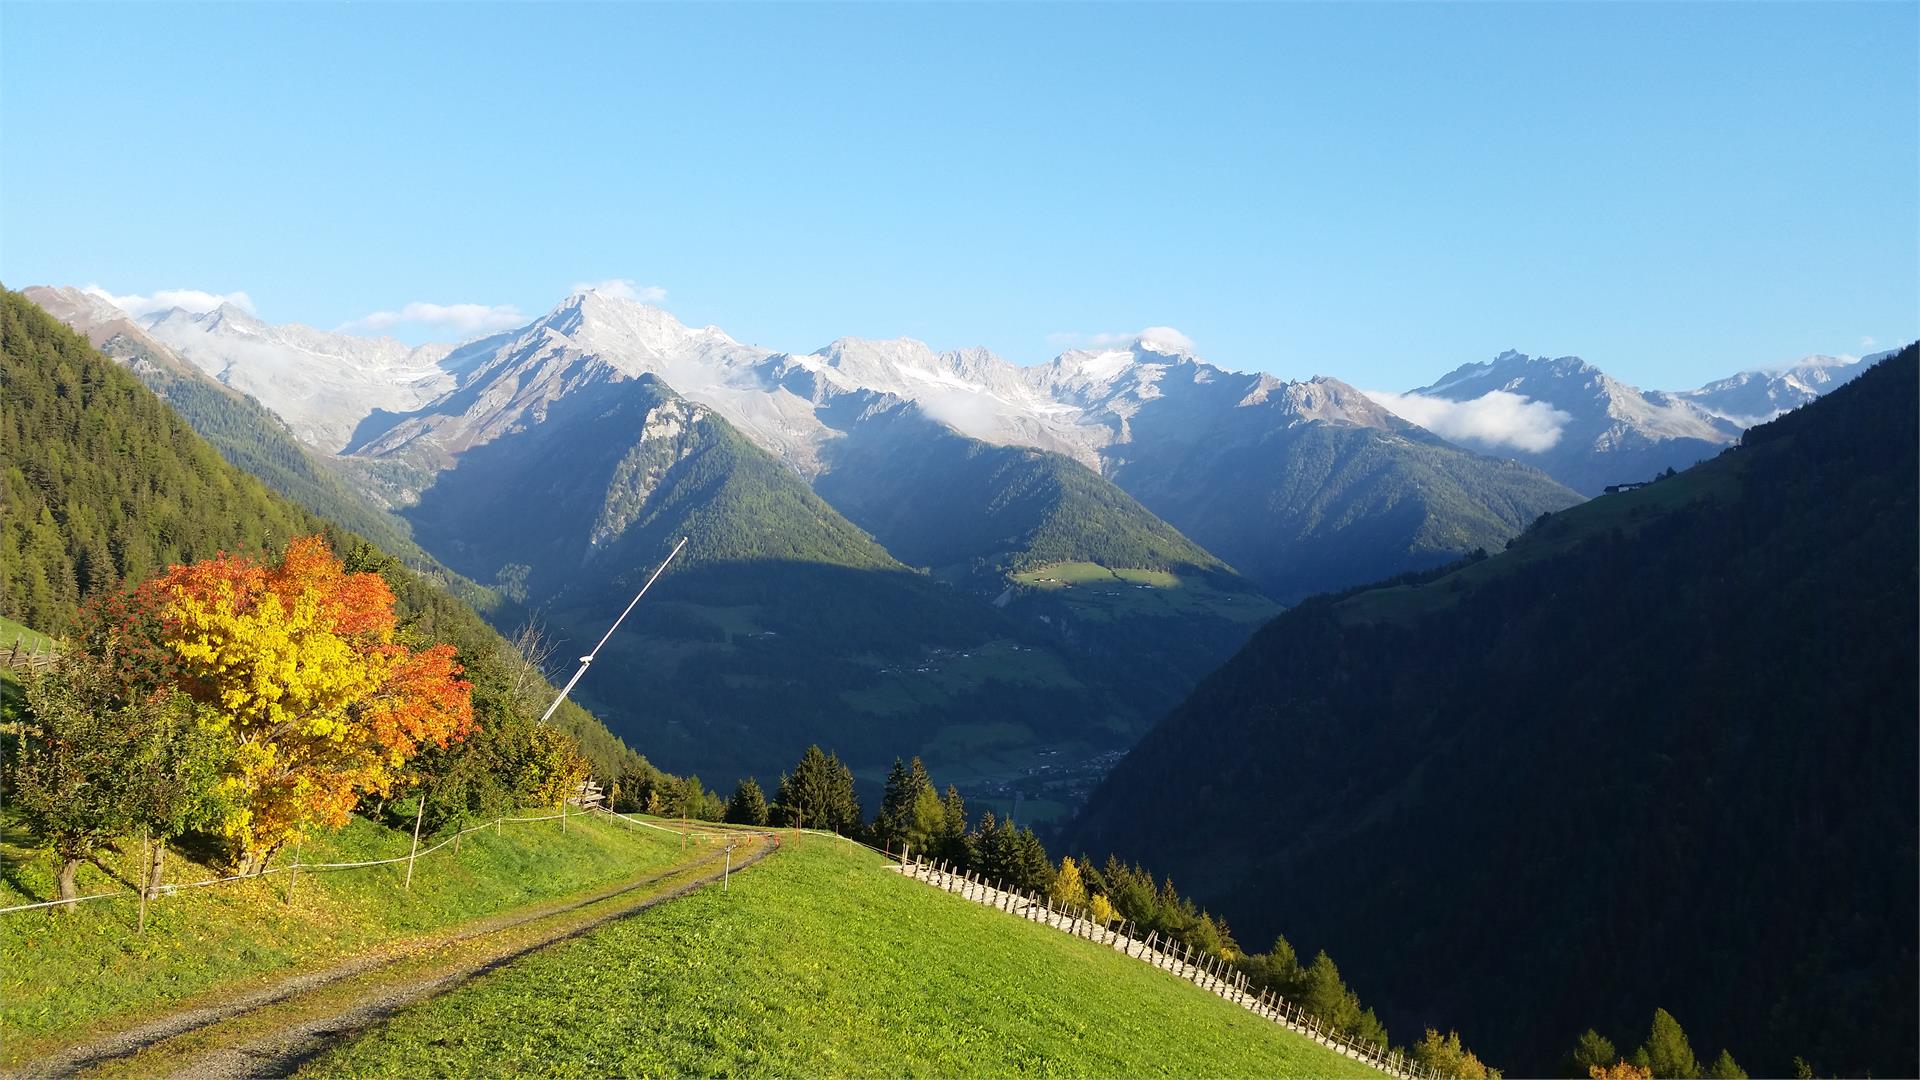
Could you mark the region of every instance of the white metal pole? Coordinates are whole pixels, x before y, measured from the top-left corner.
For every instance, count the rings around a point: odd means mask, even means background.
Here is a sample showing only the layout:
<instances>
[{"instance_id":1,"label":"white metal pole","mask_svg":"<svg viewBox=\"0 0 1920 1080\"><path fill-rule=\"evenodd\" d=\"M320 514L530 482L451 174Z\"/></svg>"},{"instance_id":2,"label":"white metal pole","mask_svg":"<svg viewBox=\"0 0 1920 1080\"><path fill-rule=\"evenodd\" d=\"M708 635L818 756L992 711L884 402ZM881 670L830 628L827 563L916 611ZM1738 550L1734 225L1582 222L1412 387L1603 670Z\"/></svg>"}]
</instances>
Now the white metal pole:
<instances>
[{"instance_id":1,"label":"white metal pole","mask_svg":"<svg viewBox=\"0 0 1920 1080\"><path fill-rule=\"evenodd\" d=\"M580 659L580 666L539 720L543 725L555 712L587 670L597 653L686 544L689 538L683 537L675 546L669 555L648 579L606 633L588 654Z\"/></svg>"}]
</instances>

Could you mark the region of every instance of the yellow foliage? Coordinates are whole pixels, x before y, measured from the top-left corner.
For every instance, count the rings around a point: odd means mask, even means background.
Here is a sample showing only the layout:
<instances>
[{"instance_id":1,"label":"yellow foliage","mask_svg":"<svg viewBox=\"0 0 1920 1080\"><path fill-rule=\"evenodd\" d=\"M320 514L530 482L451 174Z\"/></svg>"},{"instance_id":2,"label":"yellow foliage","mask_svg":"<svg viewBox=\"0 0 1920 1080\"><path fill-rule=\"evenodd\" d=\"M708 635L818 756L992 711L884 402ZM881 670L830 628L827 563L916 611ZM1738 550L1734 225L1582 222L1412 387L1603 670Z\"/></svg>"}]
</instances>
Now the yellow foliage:
<instances>
[{"instance_id":1,"label":"yellow foliage","mask_svg":"<svg viewBox=\"0 0 1920 1080\"><path fill-rule=\"evenodd\" d=\"M1454 1077L1460 1080L1501 1080L1501 1071L1485 1065L1471 1050L1464 1047L1457 1032L1450 1032L1443 1038L1436 1029L1428 1028L1422 1040L1412 1046L1412 1055L1417 1062L1447 1077Z\"/></svg>"},{"instance_id":2,"label":"yellow foliage","mask_svg":"<svg viewBox=\"0 0 1920 1080\"><path fill-rule=\"evenodd\" d=\"M1589 1072L1591 1080L1651 1080L1651 1070L1642 1068L1623 1060L1610 1066L1590 1065Z\"/></svg>"},{"instance_id":3,"label":"yellow foliage","mask_svg":"<svg viewBox=\"0 0 1920 1080\"><path fill-rule=\"evenodd\" d=\"M415 652L396 642L392 593L377 574L348 574L319 536L294 541L277 567L228 556L174 568L142 589L161 617L162 639L188 689L203 706L203 723L233 741L232 766L221 784L233 808L221 828L243 851L242 867L251 867L311 825L342 826L362 793L387 793L402 766L427 742L442 746L472 729L470 691L448 645Z\"/></svg>"},{"instance_id":4,"label":"yellow foliage","mask_svg":"<svg viewBox=\"0 0 1920 1080\"><path fill-rule=\"evenodd\" d=\"M1096 922L1102 925L1109 925L1120 917L1113 907L1105 894L1096 893L1092 897L1089 904L1091 918Z\"/></svg>"},{"instance_id":5,"label":"yellow foliage","mask_svg":"<svg viewBox=\"0 0 1920 1080\"><path fill-rule=\"evenodd\" d=\"M1050 899L1056 908L1072 908L1085 907L1088 902L1088 895L1080 869L1071 857L1063 857L1060 868L1049 891Z\"/></svg>"}]
</instances>

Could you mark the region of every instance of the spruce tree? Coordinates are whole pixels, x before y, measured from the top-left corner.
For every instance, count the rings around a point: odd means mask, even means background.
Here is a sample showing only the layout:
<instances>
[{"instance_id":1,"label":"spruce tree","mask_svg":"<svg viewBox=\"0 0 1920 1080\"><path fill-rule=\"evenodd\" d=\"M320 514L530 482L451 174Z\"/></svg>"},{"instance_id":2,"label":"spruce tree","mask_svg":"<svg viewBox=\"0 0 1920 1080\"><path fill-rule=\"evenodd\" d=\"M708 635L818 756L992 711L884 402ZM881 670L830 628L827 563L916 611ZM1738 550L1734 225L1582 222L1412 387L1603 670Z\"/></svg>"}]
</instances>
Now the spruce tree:
<instances>
[{"instance_id":1,"label":"spruce tree","mask_svg":"<svg viewBox=\"0 0 1920 1080\"><path fill-rule=\"evenodd\" d=\"M1336 965L1323 949L1318 953L1305 974L1301 1005L1328 1023L1336 1023L1346 1000L1347 992Z\"/></svg>"},{"instance_id":2,"label":"spruce tree","mask_svg":"<svg viewBox=\"0 0 1920 1080\"><path fill-rule=\"evenodd\" d=\"M769 822L769 809L762 790L754 778L748 777L740 780L726 807L725 820L730 823L754 826L766 826Z\"/></svg>"},{"instance_id":3,"label":"spruce tree","mask_svg":"<svg viewBox=\"0 0 1920 1080\"><path fill-rule=\"evenodd\" d=\"M955 786L949 785L942 803L942 816L941 831L936 844L935 856L952 864L963 867L972 866L974 854L968 834L967 812L963 798Z\"/></svg>"},{"instance_id":4,"label":"spruce tree","mask_svg":"<svg viewBox=\"0 0 1920 1080\"><path fill-rule=\"evenodd\" d=\"M885 781L881 802L873 824L871 836L872 842L890 852L898 851L904 836L915 793L912 789L909 773L902 759L896 757Z\"/></svg>"},{"instance_id":5,"label":"spruce tree","mask_svg":"<svg viewBox=\"0 0 1920 1080\"><path fill-rule=\"evenodd\" d=\"M1051 886L1054 876L1052 864L1042 843L1029 827L1014 832L1010 821L1003 826L1009 833L1008 849L1009 857L1005 878L1024 890L1046 890Z\"/></svg>"},{"instance_id":6,"label":"spruce tree","mask_svg":"<svg viewBox=\"0 0 1920 1080\"><path fill-rule=\"evenodd\" d=\"M1569 1074L1586 1078L1594 1067L1605 1070L1620 1060L1614 1044L1595 1030L1590 1029L1579 1037L1571 1056L1572 1066Z\"/></svg>"},{"instance_id":7,"label":"spruce tree","mask_svg":"<svg viewBox=\"0 0 1920 1080\"><path fill-rule=\"evenodd\" d=\"M1711 1080L1748 1080L1748 1074L1735 1061L1728 1050L1723 1049L1721 1053L1707 1069L1704 1075Z\"/></svg>"},{"instance_id":8,"label":"spruce tree","mask_svg":"<svg viewBox=\"0 0 1920 1080\"><path fill-rule=\"evenodd\" d=\"M898 852L915 827L916 807L923 795L934 794L933 785L920 758L916 757L908 764L896 758L885 783L881 805L876 815L872 831L873 842L889 851Z\"/></svg>"},{"instance_id":9,"label":"spruce tree","mask_svg":"<svg viewBox=\"0 0 1920 1080\"><path fill-rule=\"evenodd\" d=\"M972 852L971 868L991 876L1004 875L1005 859L1002 848L1002 834L994 814L989 810L982 814L976 830L970 838L970 848Z\"/></svg>"},{"instance_id":10,"label":"spruce tree","mask_svg":"<svg viewBox=\"0 0 1920 1080\"><path fill-rule=\"evenodd\" d=\"M1648 1040L1635 1056L1635 1064L1641 1064L1644 1053L1644 1065L1652 1070L1652 1075L1659 1080L1699 1080L1701 1069L1684 1032L1674 1017L1662 1008L1656 1008Z\"/></svg>"},{"instance_id":11,"label":"spruce tree","mask_svg":"<svg viewBox=\"0 0 1920 1080\"><path fill-rule=\"evenodd\" d=\"M810 745L791 774L783 777L776 794L781 824L853 834L860 830L862 819L854 789L851 771L834 755L826 754L818 745Z\"/></svg>"}]
</instances>

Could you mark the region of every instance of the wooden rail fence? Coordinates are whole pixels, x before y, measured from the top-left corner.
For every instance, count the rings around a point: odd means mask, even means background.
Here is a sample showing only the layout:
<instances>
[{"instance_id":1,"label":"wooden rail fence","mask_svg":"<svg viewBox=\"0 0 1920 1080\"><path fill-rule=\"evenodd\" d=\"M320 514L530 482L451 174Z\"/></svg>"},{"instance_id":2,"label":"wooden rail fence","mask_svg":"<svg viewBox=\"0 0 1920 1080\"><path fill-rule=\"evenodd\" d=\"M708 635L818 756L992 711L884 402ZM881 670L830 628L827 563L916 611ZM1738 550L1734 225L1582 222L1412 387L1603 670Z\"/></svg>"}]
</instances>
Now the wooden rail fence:
<instances>
[{"instance_id":1,"label":"wooden rail fence","mask_svg":"<svg viewBox=\"0 0 1920 1080\"><path fill-rule=\"evenodd\" d=\"M1186 944L1161 939L1156 931L1142 939L1126 920L1103 924L1092 920L1084 909L1057 910L1044 895L1025 893L987 879L977 872L963 872L942 862L927 862L915 856L895 867L902 874L967 899L1108 947L1173 974L1330 1049L1404 1080L1441 1080L1440 1074L1399 1053L1334 1030L1299 1005L1269 991L1254 991L1245 976L1221 958L1191 950Z\"/></svg>"}]
</instances>

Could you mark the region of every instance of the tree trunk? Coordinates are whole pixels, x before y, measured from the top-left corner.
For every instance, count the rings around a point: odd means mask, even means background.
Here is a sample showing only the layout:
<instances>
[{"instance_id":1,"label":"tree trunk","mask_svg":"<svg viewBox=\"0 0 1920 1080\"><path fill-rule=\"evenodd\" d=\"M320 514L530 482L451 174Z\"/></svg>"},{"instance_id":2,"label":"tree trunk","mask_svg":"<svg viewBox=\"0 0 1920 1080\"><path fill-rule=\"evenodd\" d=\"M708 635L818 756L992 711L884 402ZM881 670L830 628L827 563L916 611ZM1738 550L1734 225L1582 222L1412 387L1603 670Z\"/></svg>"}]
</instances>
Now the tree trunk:
<instances>
[{"instance_id":1,"label":"tree trunk","mask_svg":"<svg viewBox=\"0 0 1920 1080\"><path fill-rule=\"evenodd\" d=\"M166 847L166 838L157 838L153 843L149 854L150 862L147 870L144 888L149 898L158 895L163 882Z\"/></svg>"},{"instance_id":2,"label":"tree trunk","mask_svg":"<svg viewBox=\"0 0 1920 1080\"><path fill-rule=\"evenodd\" d=\"M62 900L72 900L78 897L76 882L77 872L84 860L80 858L67 858L62 863L58 876L58 898ZM77 905L67 904L60 909L65 913L71 914Z\"/></svg>"}]
</instances>

